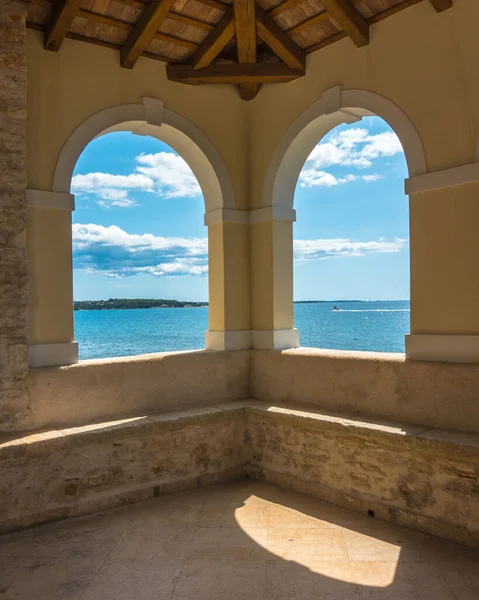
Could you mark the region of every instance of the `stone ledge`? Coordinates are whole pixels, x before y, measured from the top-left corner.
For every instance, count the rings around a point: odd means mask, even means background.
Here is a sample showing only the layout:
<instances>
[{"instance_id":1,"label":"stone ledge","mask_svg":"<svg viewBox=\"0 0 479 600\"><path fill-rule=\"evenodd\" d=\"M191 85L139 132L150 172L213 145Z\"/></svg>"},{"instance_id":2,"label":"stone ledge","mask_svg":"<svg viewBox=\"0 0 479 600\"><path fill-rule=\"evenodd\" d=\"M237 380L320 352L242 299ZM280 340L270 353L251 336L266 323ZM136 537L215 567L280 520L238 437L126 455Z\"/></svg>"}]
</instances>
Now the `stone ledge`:
<instances>
[{"instance_id":1,"label":"stone ledge","mask_svg":"<svg viewBox=\"0 0 479 600\"><path fill-rule=\"evenodd\" d=\"M241 403L236 405L225 404L137 417L67 429L26 434L19 437L5 436L0 440L0 496L2 500L0 508L0 533L46 522L91 513L127 503L145 500L162 494L176 492L237 478L243 475L246 462L245 448L242 442L244 435Z\"/></svg>"}]
</instances>

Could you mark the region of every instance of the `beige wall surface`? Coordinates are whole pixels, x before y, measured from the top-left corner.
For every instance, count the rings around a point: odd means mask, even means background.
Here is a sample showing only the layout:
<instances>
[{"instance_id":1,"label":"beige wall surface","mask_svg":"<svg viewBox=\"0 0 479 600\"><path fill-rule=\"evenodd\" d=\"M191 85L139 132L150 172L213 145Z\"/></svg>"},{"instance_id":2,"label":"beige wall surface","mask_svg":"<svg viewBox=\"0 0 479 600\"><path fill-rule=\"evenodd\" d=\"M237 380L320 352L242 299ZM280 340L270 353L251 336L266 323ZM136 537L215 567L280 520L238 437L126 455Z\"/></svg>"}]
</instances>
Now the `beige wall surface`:
<instances>
[{"instance_id":1,"label":"beige wall surface","mask_svg":"<svg viewBox=\"0 0 479 600\"><path fill-rule=\"evenodd\" d=\"M54 367L31 369L29 375L30 412L27 418L17 425L19 429L35 430L80 425L142 414L194 407L246 397L249 391L249 352L203 352L199 351L147 355L114 359L87 361L68 367Z\"/></svg>"},{"instance_id":2,"label":"beige wall surface","mask_svg":"<svg viewBox=\"0 0 479 600\"><path fill-rule=\"evenodd\" d=\"M479 432L479 404L478 400L479 378L479 364L466 365L407 361L399 354L328 351L306 348L281 352L265 351L251 351L251 396L265 401L313 407L320 410L342 413L346 415L361 415L375 420L382 419L419 424L432 427Z\"/></svg>"}]
</instances>

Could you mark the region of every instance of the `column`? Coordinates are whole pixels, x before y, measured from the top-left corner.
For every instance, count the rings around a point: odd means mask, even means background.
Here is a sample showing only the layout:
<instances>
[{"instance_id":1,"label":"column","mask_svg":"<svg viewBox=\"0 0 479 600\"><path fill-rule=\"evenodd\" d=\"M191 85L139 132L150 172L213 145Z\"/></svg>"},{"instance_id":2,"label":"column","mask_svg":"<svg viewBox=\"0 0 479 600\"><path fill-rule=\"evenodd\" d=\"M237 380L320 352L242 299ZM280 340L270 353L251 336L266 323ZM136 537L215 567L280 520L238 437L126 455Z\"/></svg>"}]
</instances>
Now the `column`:
<instances>
[{"instance_id":1,"label":"column","mask_svg":"<svg viewBox=\"0 0 479 600\"><path fill-rule=\"evenodd\" d=\"M264 207L250 212L251 232L252 304L252 347L258 349L285 349L299 346L299 335L294 326L293 281L293 223L295 219L295 210L283 207Z\"/></svg>"},{"instance_id":2,"label":"column","mask_svg":"<svg viewBox=\"0 0 479 600\"><path fill-rule=\"evenodd\" d=\"M237 350L251 347L249 264L249 250L248 211L228 209L218 209L205 214L205 223L208 227L209 285L209 322L206 334L206 350Z\"/></svg>"}]
</instances>

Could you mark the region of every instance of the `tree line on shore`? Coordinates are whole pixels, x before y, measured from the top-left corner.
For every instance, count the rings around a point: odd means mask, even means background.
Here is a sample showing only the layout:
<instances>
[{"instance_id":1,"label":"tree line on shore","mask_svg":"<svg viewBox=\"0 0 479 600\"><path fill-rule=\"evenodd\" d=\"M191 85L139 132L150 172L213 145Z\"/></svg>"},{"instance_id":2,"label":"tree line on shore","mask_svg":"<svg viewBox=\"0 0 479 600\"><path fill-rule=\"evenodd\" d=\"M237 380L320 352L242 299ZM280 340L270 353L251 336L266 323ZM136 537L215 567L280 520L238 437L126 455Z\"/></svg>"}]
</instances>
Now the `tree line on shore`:
<instances>
[{"instance_id":1,"label":"tree line on shore","mask_svg":"<svg viewBox=\"0 0 479 600\"><path fill-rule=\"evenodd\" d=\"M98 300L74 301L74 310L97 310L120 309L147 308L172 308L195 307L201 307L208 306L208 302L185 302L176 300L160 299L121 299L111 298L107 300Z\"/></svg>"}]
</instances>

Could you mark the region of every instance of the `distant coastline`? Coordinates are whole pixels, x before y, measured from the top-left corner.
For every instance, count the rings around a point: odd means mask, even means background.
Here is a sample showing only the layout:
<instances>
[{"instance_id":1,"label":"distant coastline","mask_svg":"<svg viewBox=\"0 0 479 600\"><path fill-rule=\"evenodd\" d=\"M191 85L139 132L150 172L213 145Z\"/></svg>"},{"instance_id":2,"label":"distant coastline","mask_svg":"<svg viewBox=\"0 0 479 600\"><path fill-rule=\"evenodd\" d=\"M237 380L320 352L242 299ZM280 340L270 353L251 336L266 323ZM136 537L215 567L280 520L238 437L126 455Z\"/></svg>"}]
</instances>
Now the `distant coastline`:
<instances>
[{"instance_id":1,"label":"distant coastline","mask_svg":"<svg viewBox=\"0 0 479 600\"><path fill-rule=\"evenodd\" d=\"M112 299L106 300L102 300L74 301L74 311L85 310L102 310L123 309L168 308L182 308L203 307L208 306L208 302L184 302L176 300L158 299Z\"/></svg>"},{"instance_id":2,"label":"distant coastline","mask_svg":"<svg viewBox=\"0 0 479 600\"><path fill-rule=\"evenodd\" d=\"M120 299L112 298L108 300L96 300L74 301L74 311L87 310L105 310L159 308L186 308L207 307L209 302L202 302L184 301L161 299ZM371 302L381 302L374 300L306 300L302 301L295 301L294 304L306 304L329 303L339 304L349 302L360 302L364 303Z\"/></svg>"}]
</instances>

